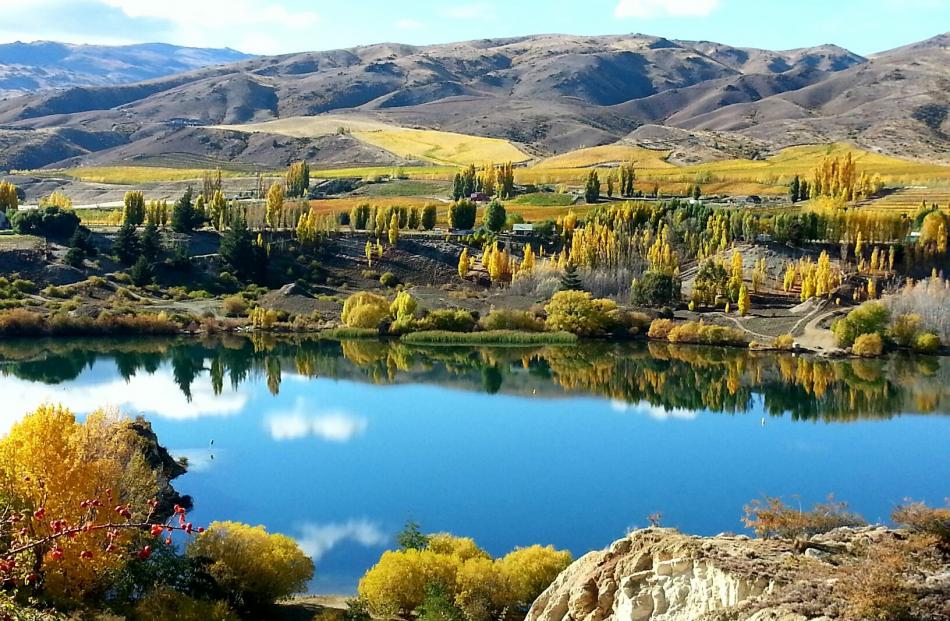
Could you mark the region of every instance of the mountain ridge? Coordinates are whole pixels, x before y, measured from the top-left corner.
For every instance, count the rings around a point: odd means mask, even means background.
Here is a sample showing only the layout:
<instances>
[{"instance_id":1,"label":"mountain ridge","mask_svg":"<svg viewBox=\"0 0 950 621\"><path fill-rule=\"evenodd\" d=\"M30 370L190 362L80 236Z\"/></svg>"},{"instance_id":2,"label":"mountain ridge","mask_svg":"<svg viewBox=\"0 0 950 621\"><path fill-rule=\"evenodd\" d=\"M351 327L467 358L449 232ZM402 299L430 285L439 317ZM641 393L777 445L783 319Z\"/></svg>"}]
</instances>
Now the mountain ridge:
<instances>
[{"instance_id":1,"label":"mountain ridge","mask_svg":"<svg viewBox=\"0 0 950 621\"><path fill-rule=\"evenodd\" d=\"M252 58L126 85L78 87L0 101L0 147L8 148L0 167L28 161L32 166L95 163L161 156L161 151L209 156L226 145L226 160L280 166L293 157L332 158L343 139L325 136L276 140L270 156L259 145L243 151L236 133L209 127L253 123L287 117L360 112L386 123L508 139L542 155L620 141L643 125L661 125L689 132L721 133L725 142L745 141L767 151L795 144L847 141L894 155L939 161L949 158L947 117L950 52L943 44L948 34L865 58L832 44L780 51L736 47L708 41L680 41L649 35L583 36L548 34L422 46L386 43L343 49ZM29 156L23 145L27 135L35 148L56 139L70 143L69 156L54 160L56 148L42 150L44 157ZM379 157L350 144L345 147L361 163L371 163Z\"/></svg>"}]
</instances>

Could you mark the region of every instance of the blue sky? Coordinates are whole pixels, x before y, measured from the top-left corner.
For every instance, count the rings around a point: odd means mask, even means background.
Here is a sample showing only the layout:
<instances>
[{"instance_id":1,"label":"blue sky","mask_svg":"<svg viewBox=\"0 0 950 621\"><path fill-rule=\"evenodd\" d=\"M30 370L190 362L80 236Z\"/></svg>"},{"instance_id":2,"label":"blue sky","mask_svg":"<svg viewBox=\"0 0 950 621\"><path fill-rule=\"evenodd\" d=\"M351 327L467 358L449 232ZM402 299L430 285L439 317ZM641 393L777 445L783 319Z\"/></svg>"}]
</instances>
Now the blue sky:
<instances>
[{"instance_id":1,"label":"blue sky","mask_svg":"<svg viewBox=\"0 0 950 621\"><path fill-rule=\"evenodd\" d=\"M277 53L330 49L387 41L419 44L553 32L586 35L641 32L674 38L711 40L732 45L780 49L834 43L861 54L870 54L930 37L950 29L950 0L423 0L28 0L0 0L0 41L56 40L83 43L126 43L158 41L205 47L231 47L250 53Z\"/></svg>"}]
</instances>

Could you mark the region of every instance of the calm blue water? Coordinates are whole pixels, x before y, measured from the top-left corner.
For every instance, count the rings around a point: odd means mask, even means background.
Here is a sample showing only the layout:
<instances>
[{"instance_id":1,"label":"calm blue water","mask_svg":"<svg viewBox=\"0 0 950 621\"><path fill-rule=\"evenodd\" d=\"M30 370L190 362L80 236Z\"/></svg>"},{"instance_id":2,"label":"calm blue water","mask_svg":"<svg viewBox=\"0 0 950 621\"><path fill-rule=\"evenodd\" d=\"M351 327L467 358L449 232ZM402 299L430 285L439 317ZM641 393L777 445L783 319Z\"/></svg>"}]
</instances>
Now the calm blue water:
<instances>
[{"instance_id":1,"label":"calm blue water","mask_svg":"<svg viewBox=\"0 0 950 621\"><path fill-rule=\"evenodd\" d=\"M576 555L605 546L658 511L667 525L702 534L741 530L742 505L759 495L800 495L807 505L833 492L870 520L884 519L904 496L938 502L950 493L950 417L946 417L948 361L927 362L931 378L907 393L890 365L868 378L868 370L840 366L860 378L838 388L885 395L891 409L864 420L859 410L801 421L765 405L772 381L746 381L743 399L720 408L679 408L657 399L622 400L608 390L562 388L553 364L526 369L517 359L490 362L470 366L420 362L370 382L368 369L380 363L330 350L320 358L330 372L300 374L292 344L265 360L260 351L246 355L259 363L233 384L226 378L220 395L213 390L212 361L223 350L214 345L188 351L189 365L172 345L140 356L129 375L128 353L100 352L76 364L64 364L61 351L0 367L0 390L6 399L1 430L42 401L63 402L82 414L107 403L148 418L172 455L189 457L190 472L175 482L178 489L195 497L194 521L202 524L219 518L259 524L294 537L317 562L314 592L349 593L409 518L428 531L447 531L473 537L492 554L503 554L515 546L542 543L569 549ZM644 365L620 373L643 375L657 363L649 353L637 351ZM671 376L693 372L693 361L663 368ZM924 413L909 415L921 394L931 399ZM635 355L619 349L605 353L608 363ZM485 381L485 368L499 370L501 384ZM183 364L188 369L190 401L182 390ZM281 366L279 392L274 395L274 365ZM718 385L698 390L727 391L723 377Z\"/></svg>"}]
</instances>

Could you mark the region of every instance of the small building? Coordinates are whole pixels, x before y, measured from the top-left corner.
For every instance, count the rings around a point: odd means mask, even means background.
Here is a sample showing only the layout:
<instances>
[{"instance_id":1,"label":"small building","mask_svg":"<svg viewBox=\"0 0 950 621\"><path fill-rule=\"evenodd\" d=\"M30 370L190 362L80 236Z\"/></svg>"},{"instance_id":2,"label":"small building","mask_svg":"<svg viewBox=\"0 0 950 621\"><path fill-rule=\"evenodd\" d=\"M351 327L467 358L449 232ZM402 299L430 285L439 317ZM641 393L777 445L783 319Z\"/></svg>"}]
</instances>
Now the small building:
<instances>
[{"instance_id":1,"label":"small building","mask_svg":"<svg viewBox=\"0 0 950 621\"><path fill-rule=\"evenodd\" d=\"M470 200L477 203L482 202L489 202L492 198L485 193L481 192L475 192L470 195Z\"/></svg>"},{"instance_id":2,"label":"small building","mask_svg":"<svg viewBox=\"0 0 950 621\"><path fill-rule=\"evenodd\" d=\"M528 236L534 234L534 224L528 223L517 223L512 225L512 231L513 235L518 236Z\"/></svg>"}]
</instances>

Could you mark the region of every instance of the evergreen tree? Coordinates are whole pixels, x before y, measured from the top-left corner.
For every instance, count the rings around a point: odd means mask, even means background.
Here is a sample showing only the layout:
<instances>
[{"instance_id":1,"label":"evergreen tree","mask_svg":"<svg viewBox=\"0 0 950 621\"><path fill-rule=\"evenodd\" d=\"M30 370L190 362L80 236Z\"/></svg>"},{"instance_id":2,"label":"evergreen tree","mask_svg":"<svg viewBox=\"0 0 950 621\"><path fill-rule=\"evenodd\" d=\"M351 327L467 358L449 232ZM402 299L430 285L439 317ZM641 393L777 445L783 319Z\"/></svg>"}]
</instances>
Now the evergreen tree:
<instances>
[{"instance_id":1,"label":"evergreen tree","mask_svg":"<svg viewBox=\"0 0 950 621\"><path fill-rule=\"evenodd\" d=\"M471 201L464 199L452 204L449 208L449 226L454 229L461 230L473 229L476 220L477 206Z\"/></svg>"},{"instance_id":2,"label":"evergreen tree","mask_svg":"<svg viewBox=\"0 0 950 621\"><path fill-rule=\"evenodd\" d=\"M129 273L133 284L140 286L144 286L152 283L154 276L151 264L145 256L140 256L133 266Z\"/></svg>"},{"instance_id":3,"label":"evergreen tree","mask_svg":"<svg viewBox=\"0 0 950 621\"><path fill-rule=\"evenodd\" d=\"M124 264L129 265L133 264L139 256L140 253L138 235L137 237L135 226L129 222L125 222L120 228L113 243L113 251L118 260Z\"/></svg>"},{"instance_id":4,"label":"evergreen tree","mask_svg":"<svg viewBox=\"0 0 950 621\"><path fill-rule=\"evenodd\" d=\"M462 173L457 173L454 178L453 183L453 190L452 197L454 201L462 200L460 199L463 198L465 190L465 182Z\"/></svg>"},{"instance_id":5,"label":"evergreen tree","mask_svg":"<svg viewBox=\"0 0 950 621\"><path fill-rule=\"evenodd\" d=\"M692 193L692 198L697 201L701 198L702 194L702 190L700 185L696 184L693 188Z\"/></svg>"},{"instance_id":6,"label":"evergreen tree","mask_svg":"<svg viewBox=\"0 0 950 621\"><path fill-rule=\"evenodd\" d=\"M600 195L600 182L596 171L591 170L588 176L585 188L585 199L587 203L592 204L598 202Z\"/></svg>"},{"instance_id":7,"label":"evergreen tree","mask_svg":"<svg viewBox=\"0 0 950 621\"><path fill-rule=\"evenodd\" d=\"M234 275L245 280L253 278L258 272L255 263L258 255L250 232L243 218L237 217L231 227L222 237L219 252L221 259Z\"/></svg>"},{"instance_id":8,"label":"evergreen tree","mask_svg":"<svg viewBox=\"0 0 950 621\"><path fill-rule=\"evenodd\" d=\"M486 208L484 213L483 222L485 227L494 232L501 231L504 227L506 222L507 216L505 208L501 202L497 200L492 200Z\"/></svg>"},{"instance_id":9,"label":"evergreen tree","mask_svg":"<svg viewBox=\"0 0 950 621\"><path fill-rule=\"evenodd\" d=\"M172 211L171 222L172 229L176 232L186 234L192 233L201 221L201 217L196 213L193 203L193 190L190 185L181 198L175 204Z\"/></svg>"},{"instance_id":10,"label":"evergreen tree","mask_svg":"<svg viewBox=\"0 0 950 621\"><path fill-rule=\"evenodd\" d=\"M577 272L577 267L573 262L569 262L565 268L560 280L560 284L559 289L562 291L574 290L578 291L583 290L583 284Z\"/></svg>"},{"instance_id":11,"label":"evergreen tree","mask_svg":"<svg viewBox=\"0 0 950 621\"><path fill-rule=\"evenodd\" d=\"M149 222L144 229L140 241L140 255L150 262L155 262L159 257L161 250L161 243L158 229L154 222Z\"/></svg>"},{"instance_id":12,"label":"evergreen tree","mask_svg":"<svg viewBox=\"0 0 950 621\"><path fill-rule=\"evenodd\" d=\"M421 219L421 225L424 230L431 230L435 227L437 220L437 207L431 203L423 207Z\"/></svg>"},{"instance_id":13,"label":"evergreen tree","mask_svg":"<svg viewBox=\"0 0 950 621\"><path fill-rule=\"evenodd\" d=\"M792 181L789 188L789 198L791 203L797 203L801 198L801 183L800 178L797 174Z\"/></svg>"}]
</instances>

